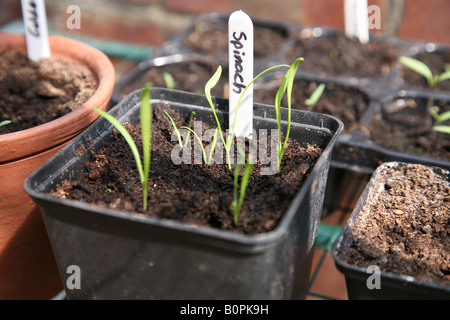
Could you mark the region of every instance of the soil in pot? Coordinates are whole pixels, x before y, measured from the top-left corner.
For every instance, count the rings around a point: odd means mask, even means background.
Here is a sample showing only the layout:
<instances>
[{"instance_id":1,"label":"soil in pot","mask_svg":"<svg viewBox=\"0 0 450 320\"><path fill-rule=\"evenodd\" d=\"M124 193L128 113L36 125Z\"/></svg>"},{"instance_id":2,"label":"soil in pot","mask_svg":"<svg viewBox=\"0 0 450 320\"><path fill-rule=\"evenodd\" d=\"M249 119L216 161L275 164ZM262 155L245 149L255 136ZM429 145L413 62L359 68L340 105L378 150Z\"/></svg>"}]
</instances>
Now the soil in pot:
<instances>
[{"instance_id":1,"label":"soil in pot","mask_svg":"<svg viewBox=\"0 0 450 320\"><path fill-rule=\"evenodd\" d=\"M26 55L15 49L8 48L0 53L0 120L12 120L10 124L0 127L0 133L9 133L31 128L56 119L78 108L92 96L99 82L89 68L66 58L56 58L52 57L35 62L28 59Z\"/></svg>"},{"instance_id":2,"label":"soil in pot","mask_svg":"<svg viewBox=\"0 0 450 320\"><path fill-rule=\"evenodd\" d=\"M344 132L348 131L360 126L359 122L361 118L366 111L369 105L369 97L362 91L354 87L342 84L330 83L326 83L326 87L320 98L316 104L312 106L308 106L304 103L311 95L320 83L319 82L296 79L294 84L297 89L293 92L292 99L292 106L294 109L311 111L330 115L334 116L343 121L344 125ZM278 89L274 86L267 87L265 84L261 85L255 84L254 97L254 102L265 103L269 102L273 103ZM288 103L285 101L285 107Z\"/></svg>"},{"instance_id":3,"label":"soil in pot","mask_svg":"<svg viewBox=\"0 0 450 320\"><path fill-rule=\"evenodd\" d=\"M195 61L186 61L181 63L170 64L154 67L145 72L146 73L125 86L122 93L122 97L124 97L135 90L143 88L146 83L151 82L154 87L158 87L167 88L167 84L163 74L168 73L173 77L175 84L175 89L194 93L203 94L205 84L214 74L219 64ZM223 75L217 84L212 90L212 95L220 97L227 97L228 95L227 89L228 75L227 69L224 69L222 73Z\"/></svg>"},{"instance_id":4,"label":"soil in pot","mask_svg":"<svg viewBox=\"0 0 450 320\"><path fill-rule=\"evenodd\" d=\"M78 175L76 180L65 181L52 192L53 196L86 202L113 209L123 210L168 219L178 220L185 223L241 232L245 234L256 234L273 230L297 193L323 151L319 147L312 145L302 147L292 138L283 158L281 173L274 175L261 175L260 171L263 166L258 161L253 169L237 227L234 224L231 204L233 197L233 180L234 166L231 172L226 164L212 164L209 168L202 164L174 164L171 157L172 151L178 142L170 140L174 128L162 110L167 110L178 126L187 125L186 120L166 106L161 104L156 107L152 133L152 160L149 181L149 212L142 213L142 199L140 182L135 163L128 146L120 134L115 135L115 141L92 153L91 159L86 165L86 172ZM140 131L139 126L127 125L139 148L141 148ZM212 128L203 122L203 131ZM194 157L194 148L191 155Z\"/></svg>"},{"instance_id":5,"label":"soil in pot","mask_svg":"<svg viewBox=\"0 0 450 320\"><path fill-rule=\"evenodd\" d=\"M443 73L446 65L450 64L450 50L436 50L438 51L427 52L423 52L416 54L413 58L423 62L430 68L433 74L437 75ZM429 89L427 81L423 76L403 66L402 68L401 76L404 82L404 86L412 87L416 89L427 90ZM446 80L439 83L436 87L436 91L450 91L450 81Z\"/></svg>"},{"instance_id":6,"label":"soil in pot","mask_svg":"<svg viewBox=\"0 0 450 320\"><path fill-rule=\"evenodd\" d=\"M450 183L447 176L438 173L431 168L418 165L402 166L386 167L378 181L379 187L373 189L358 216L349 227L349 241L344 242L339 252L344 252L344 261L352 265L356 265L364 268L373 265L379 266L381 271L404 275L412 276L419 280L450 286L450 203L447 198L450 193Z\"/></svg>"},{"instance_id":7,"label":"soil in pot","mask_svg":"<svg viewBox=\"0 0 450 320\"><path fill-rule=\"evenodd\" d=\"M421 98L404 98L394 100L385 107L383 112L375 115L368 126L371 140L378 145L393 151L439 160L450 161L450 134L437 132L432 129L432 117L426 110L427 99ZM448 101L435 100L433 105L439 110L436 111L440 114L450 109ZM450 121L446 120L438 125L450 125Z\"/></svg>"},{"instance_id":8,"label":"soil in pot","mask_svg":"<svg viewBox=\"0 0 450 320\"><path fill-rule=\"evenodd\" d=\"M188 47L197 52L218 57L224 59L228 59L228 26L226 21L205 21L197 24L194 30L186 38L185 43ZM259 59L273 56L278 53L279 50L286 41L288 37L286 30L255 24L254 27L254 38L259 40L254 42L254 58Z\"/></svg>"},{"instance_id":9,"label":"soil in pot","mask_svg":"<svg viewBox=\"0 0 450 320\"><path fill-rule=\"evenodd\" d=\"M334 33L326 34L316 37L310 29L305 29L297 32L297 40L292 47L287 53L285 58L286 62L290 61L299 56L304 57L304 61L302 64L302 71L309 73L325 76L365 78L379 78L388 75L397 61L399 56L399 50L396 46L380 41L372 41L367 44L362 44L356 39L347 38L343 33Z\"/></svg>"}]
</instances>

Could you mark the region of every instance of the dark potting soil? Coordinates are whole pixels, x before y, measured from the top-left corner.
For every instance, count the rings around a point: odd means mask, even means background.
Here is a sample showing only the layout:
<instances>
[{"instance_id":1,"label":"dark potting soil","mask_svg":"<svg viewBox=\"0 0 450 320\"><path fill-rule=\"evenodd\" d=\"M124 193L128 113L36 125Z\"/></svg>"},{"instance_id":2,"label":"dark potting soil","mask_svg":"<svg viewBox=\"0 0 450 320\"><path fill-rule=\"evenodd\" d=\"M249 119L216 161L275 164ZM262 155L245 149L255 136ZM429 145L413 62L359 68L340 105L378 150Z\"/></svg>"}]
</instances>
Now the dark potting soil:
<instances>
[{"instance_id":1,"label":"dark potting soil","mask_svg":"<svg viewBox=\"0 0 450 320\"><path fill-rule=\"evenodd\" d=\"M9 48L0 52L0 121L11 120L10 124L0 127L0 133L9 133L31 128L40 125L58 118L76 109L89 99L97 88L98 81L93 73L86 67L64 58L54 58L42 59L38 62L34 62L28 59L26 55L14 49Z\"/></svg>"},{"instance_id":2,"label":"dark potting soil","mask_svg":"<svg viewBox=\"0 0 450 320\"><path fill-rule=\"evenodd\" d=\"M216 56L224 59L228 59L228 29L227 22L221 21L213 22L209 21L197 23L195 30L188 35L185 41L186 45L195 51ZM256 59L270 57L278 52L286 40L287 38L287 32L282 29L272 28L258 25L254 25L254 58Z\"/></svg>"},{"instance_id":3,"label":"dark potting soil","mask_svg":"<svg viewBox=\"0 0 450 320\"><path fill-rule=\"evenodd\" d=\"M433 159L446 161L450 161L450 135L433 130L432 127L438 123L433 123L432 116L426 110L425 106L427 102L423 99L400 99L392 102L392 106L385 109L392 111L381 114L377 114L371 122L368 127L370 139L378 145L386 148L390 150ZM450 106L447 101L441 101L435 100L433 104L439 114L450 110ZM450 125L450 120L438 124L441 125Z\"/></svg>"},{"instance_id":4,"label":"dark potting soil","mask_svg":"<svg viewBox=\"0 0 450 320\"><path fill-rule=\"evenodd\" d=\"M450 50L446 51L422 52L412 57L426 64L431 70L434 75L442 74L445 71L446 65L450 64ZM417 89L429 89L427 81L423 76L403 66L401 75L407 86L411 86ZM450 80L446 80L441 82L437 85L436 90L441 91L450 91Z\"/></svg>"},{"instance_id":5,"label":"dark potting soil","mask_svg":"<svg viewBox=\"0 0 450 320\"><path fill-rule=\"evenodd\" d=\"M216 63L206 63L194 61L188 61L179 63L164 65L156 67L150 69L143 75L125 86L122 93L123 97L135 90L143 88L146 83L151 82L154 87L159 87L166 88L167 84L164 78L164 73L169 73L175 81L175 89L193 93L204 94L204 88L209 79L214 75L219 65ZM218 83L212 90L212 95L220 97L227 97L228 95L227 89L228 75L228 70L223 68L221 77Z\"/></svg>"},{"instance_id":6,"label":"dark potting soil","mask_svg":"<svg viewBox=\"0 0 450 320\"><path fill-rule=\"evenodd\" d=\"M348 131L360 126L359 122L364 113L367 109L369 105L369 97L363 92L353 87L345 85L331 83L327 83L326 87L317 103L312 106L308 106L304 103L311 95L320 83L312 81L300 80L295 80L293 88L292 101L292 108L326 114L334 116L343 121L344 125L344 131ZM255 84L254 97L254 101L259 103L272 104L273 106L277 90L277 87L271 86L268 89L266 85L259 86ZM287 107L286 96L283 101L283 106ZM300 69L303 67L300 64Z\"/></svg>"},{"instance_id":7,"label":"dark potting soil","mask_svg":"<svg viewBox=\"0 0 450 320\"><path fill-rule=\"evenodd\" d=\"M178 220L186 224L201 225L226 230L232 230L250 234L262 233L273 230L299 190L320 156L323 150L315 146L301 147L296 141L291 139L283 158L280 174L270 175L261 175L260 171L264 166L258 161L255 165L247 189L242 209L240 213L238 227L234 225L232 204L233 196L233 178L234 168L230 171L226 164L211 164L210 168L202 164L174 164L171 157L172 150L179 142L170 140L174 128L162 110L167 110L179 127L187 123L167 105L157 105L152 130L152 147L149 183L149 195L148 212L142 213L142 190L134 159L127 144L120 134L116 134L114 142L104 146L97 152L92 152L90 161L86 165L87 170L70 181L64 181L52 194L57 197L92 203L104 207L144 214L154 217ZM140 150L141 143L139 126L127 125ZM203 122L203 132L212 127ZM194 157L194 141L192 136L192 157Z\"/></svg>"},{"instance_id":8,"label":"dark potting soil","mask_svg":"<svg viewBox=\"0 0 450 320\"><path fill-rule=\"evenodd\" d=\"M368 197L367 203L353 224L349 225L349 241L344 243L340 251L343 255L343 259L350 264L365 267L376 264L383 271L403 275L413 276L420 280L434 282L450 286L450 183L448 179L430 169L415 165L410 165L406 167L396 167L387 169L378 181L378 185Z\"/></svg>"},{"instance_id":9,"label":"dark potting soil","mask_svg":"<svg viewBox=\"0 0 450 320\"><path fill-rule=\"evenodd\" d=\"M319 74L325 76L344 76L360 78L377 78L385 76L391 72L393 65L397 62L399 55L399 51L395 46L378 41L372 41L367 44L361 44L358 40L347 38L343 33L338 33L326 34L318 37L312 36L306 37L299 32L295 44L288 52L285 59L287 63L291 63L298 56L305 58L301 70L308 73Z\"/></svg>"}]
</instances>

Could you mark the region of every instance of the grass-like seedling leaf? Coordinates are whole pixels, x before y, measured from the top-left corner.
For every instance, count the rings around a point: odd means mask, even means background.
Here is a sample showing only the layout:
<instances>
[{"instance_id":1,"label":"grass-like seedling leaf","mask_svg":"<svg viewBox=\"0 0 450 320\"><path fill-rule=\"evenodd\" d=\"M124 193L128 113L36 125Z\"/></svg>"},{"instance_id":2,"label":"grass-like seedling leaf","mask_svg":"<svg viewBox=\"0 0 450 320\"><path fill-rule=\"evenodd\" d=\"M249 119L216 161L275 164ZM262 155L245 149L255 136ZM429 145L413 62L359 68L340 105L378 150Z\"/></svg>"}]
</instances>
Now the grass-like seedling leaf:
<instances>
[{"instance_id":1,"label":"grass-like seedling leaf","mask_svg":"<svg viewBox=\"0 0 450 320\"><path fill-rule=\"evenodd\" d=\"M290 66L285 64L281 64L268 68L260 73L249 82L244 89L240 96L236 106L235 113L233 121L231 133L227 136L226 141L221 134L222 142L225 148L228 166L231 171L230 152L234 135L235 125L237 117L238 110L241 102L246 92L250 86L252 84L259 78L266 73L277 68L284 67L290 68ZM216 85L220 78L222 71L222 67L219 65L214 75L210 79L205 86L205 95L212 110L218 127L220 131L222 131L221 126L216 113L212 99L211 94L211 89Z\"/></svg>"},{"instance_id":2,"label":"grass-like seedling leaf","mask_svg":"<svg viewBox=\"0 0 450 320\"><path fill-rule=\"evenodd\" d=\"M250 159L249 159L245 168L241 179L241 183L239 192L239 196L238 198L239 178L240 171L242 164L238 162L235 167L234 174L234 182L233 199L232 203L234 223L237 227L240 211L242 207L245 196L246 191L253 166ZM242 149L238 148L242 158L244 158L245 154Z\"/></svg>"},{"instance_id":3,"label":"grass-like seedling leaf","mask_svg":"<svg viewBox=\"0 0 450 320\"><path fill-rule=\"evenodd\" d=\"M188 129L187 133L187 137L186 137L184 145L183 145L182 141L182 137L180 132L177 127L172 117L168 114L166 110L164 110L164 112L171 122L174 129L177 135L178 141L181 148L182 148L186 147L189 140L190 134L190 132ZM196 113L195 111L192 111L190 115L189 124L189 129L192 127L192 123L193 117L194 115L195 117Z\"/></svg>"},{"instance_id":4,"label":"grass-like seedling leaf","mask_svg":"<svg viewBox=\"0 0 450 320\"><path fill-rule=\"evenodd\" d=\"M9 120L4 120L0 122L0 127L4 126L5 125L9 124L13 121Z\"/></svg>"},{"instance_id":5,"label":"grass-like seedling leaf","mask_svg":"<svg viewBox=\"0 0 450 320\"><path fill-rule=\"evenodd\" d=\"M323 83L318 86L307 100L305 100L305 104L308 106L312 106L316 104L319 100L324 91L326 86Z\"/></svg>"},{"instance_id":6,"label":"grass-like seedling leaf","mask_svg":"<svg viewBox=\"0 0 450 320\"><path fill-rule=\"evenodd\" d=\"M93 109L113 125L122 135L128 144L131 150L137 166L142 188L143 196L143 211L147 211L148 181L151 158L151 137L152 115L152 109L150 103L150 96L151 83L147 83L144 88L141 95L140 117L142 141L143 145L143 165L142 163L139 151L133 139L128 131L121 123L108 113L96 108Z\"/></svg>"},{"instance_id":7,"label":"grass-like seedling leaf","mask_svg":"<svg viewBox=\"0 0 450 320\"><path fill-rule=\"evenodd\" d=\"M300 63L304 59L300 57L295 60L286 73L278 90L275 99L275 106L277 122L278 130L279 141L277 146L278 164L278 173L280 172L281 166L281 161L284 154L285 149L287 145L290 133L291 123L291 111L292 89L295 76ZM288 118L287 129L285 137L284 143L282 142L281 121L281 102L283 97L285 93L287 94L288 114Z\"/></svg>"},{"instance_id":8,"label":"grass-like seedling leaf","mask_svg":"<svg viewBox=\"0 0 450 320\"><path fill-rule=\"evenodd\" d=\"M164 79L165 83L166 83L166 87L169 89L175 89L176 85L175 79L173 77L170 73L166 72L165 71L163 75Z\"/></svg>"},{"instance_id":9,"label":"grass-like seedling leaf","mask_svg":"<svg viewBox=\"0 0 450 320\"><path fill-rule=\"evenodd\" d=\"M419 60L413 58L401 56L399 59L400 62L408 68L420 74L426 78L428 85L430 89L434 89L440 82L450 79L450 72L449 68L446 68L446 71L438 75L434 75L431 70L426 64Z\"/></svg>"},{"instance_id":10,"label":"grass-like seedling leaf","mask_svg":"<svg viewBox=\"0 0 450 320\"><path fill-rule=\"evenodd\" d=\"M197 140L199 143L201 147L204 161L206 166L209 167L211 161L214 153L217 142L217 136L220 128L216 128L212 143L211 144L211 148L210 152L209 157L207 157L205 148L204 147L200 138L195 132L195 131L188 127L184 126L183 126L179 128L188 130L188 132L192 132L194 136Z\"/></svg>"},{"instance_id":11,"label":"grass-like seedling leaf","mask_svg":"<svg viewBox=\"0 0 450 320\"><path fill-rule=\"evenodd\" d=\"M438 114L432 107L429 111L437 123L443 122L449 120L450 120L450 111L447 111L441 114ZM450 134L450 126L440 125L433 127L433 130L445 133Z\"/></svg>"}]
</instances>

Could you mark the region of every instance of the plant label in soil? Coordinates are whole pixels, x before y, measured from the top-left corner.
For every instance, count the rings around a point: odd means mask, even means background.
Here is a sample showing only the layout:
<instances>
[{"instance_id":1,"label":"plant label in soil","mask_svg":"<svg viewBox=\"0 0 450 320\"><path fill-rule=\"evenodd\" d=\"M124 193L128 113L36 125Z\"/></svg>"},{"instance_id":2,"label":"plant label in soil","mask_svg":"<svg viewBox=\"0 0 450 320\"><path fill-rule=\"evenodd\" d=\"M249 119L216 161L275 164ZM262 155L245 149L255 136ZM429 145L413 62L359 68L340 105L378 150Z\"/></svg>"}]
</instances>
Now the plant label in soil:
<instances>
[{"instance_id":1,"label":"plant label in soil","mask_svg":"<svg viewBox=\"0 0 450 320\"><path fill-rule=\"evenodd\" d=\"M44 0L21 0L21 4L24 24L27 47L28 57L30 60L37 61L41 58L46 58L50 57L50 51L48 35L47 22Z\"/></svg>"},{"instance_id":2,"label":"plant label in soil","mask_svg":"<svg viewBox=\"0 0 450 320\"><path fill-rule=\"evenodd\" d=\"M253 79L253 24L249 16L242 11L235 11L230 15L228 23L229 59L229 120L230 132L234 123L235 124L234 131L237 137L246 137L251 138L253 130L253 83L249 86L241 100L237 109L237 105L241 96L246 87Z\"/></svg>"},{"instance_id":3,"label":"plant label in soil","mask_svg":"<svg viewBox=\"0 0 450 320\"><path fill-rule=\"evenodd\" d=\"M359 39L360 43L365 44L369 42L369 33L368 10L368 5L367 0L344 0L345 33L347 37L351 38L355 38Z\"/></svg>"}]
</instances>

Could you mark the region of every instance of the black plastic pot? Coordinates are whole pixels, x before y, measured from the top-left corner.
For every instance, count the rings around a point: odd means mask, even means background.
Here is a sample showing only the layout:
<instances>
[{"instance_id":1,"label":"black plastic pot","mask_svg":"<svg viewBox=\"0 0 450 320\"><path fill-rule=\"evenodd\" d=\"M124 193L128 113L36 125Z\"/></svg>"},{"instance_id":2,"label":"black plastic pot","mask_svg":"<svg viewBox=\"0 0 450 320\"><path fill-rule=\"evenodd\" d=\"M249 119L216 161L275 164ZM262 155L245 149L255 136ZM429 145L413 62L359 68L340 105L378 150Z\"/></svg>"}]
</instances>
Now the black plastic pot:
<instances>
[{"instance_id":1,"label":"black plastic pot","mask_svg":"<svg viewBox=\"0 0 450 320\"><path fill-rule=\"evenodd\" d=\"M372 276L373 272L364 267L348 263L346 258L349 254L349 248L355 240L352 235L350 230L354 227L357 220L370 197L376 197L379 191L376 190L384 190L384 186L389 177L383 176L383 171L387 168L400 168L402 171L408 164L400 162L387 162L377 168L363 192L351 216L333 246L331 253L337 267L345 276L349 300L358 300L381 299L385 300L402 299L450 299L450 287L436 283L428 282L407 275L391 272L380 271L380 288L375 288L369 289L367 282L369 277ZM438 173L445 180L449 181L450 178L449 171L436 167L432 167L434 172ZM371 212L369 216L380 214L379 212Z\"/></svg>"},{"instance_id":2,"label":"black plastic pot","mask_svg":"<svg viewBox=\"0 0 450 320\"><path fill-rule=\"evenodd\" d=\"M25 189L40 207L64 283L68 277L67 268L73 264L81 269L81 290L65 288L68 299L299 299L305 296L309 280L312 256L320 219L331 153L342 129L342 121L330 116L293 110L291 136L302 144L315 143L324 148L322 155L277 227L269 233L250 236L203 227L190 226L177 222L99 208L88 204L54 198L48 194L60 182L75 176L85 169L83 164L88 161L92 150L98 149L101 144L112 139L112 127L102 118L26 180ZM152 103L165 102L186 117L195 109L198 119L214 123L213 115L204 96L178 91L154 88L152 92ZM136 91L123 100L109 112L121 122L138 123L140 91ZM272 106L255 104L254 128L276 128L275 111ZM227 100L215 98L220 119L226 119ZM77 155L76 150L89 142L93 142L82 155Z\"/></svg>"}]
</instances>

